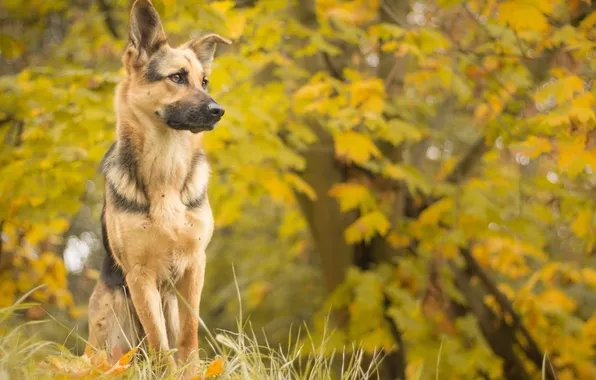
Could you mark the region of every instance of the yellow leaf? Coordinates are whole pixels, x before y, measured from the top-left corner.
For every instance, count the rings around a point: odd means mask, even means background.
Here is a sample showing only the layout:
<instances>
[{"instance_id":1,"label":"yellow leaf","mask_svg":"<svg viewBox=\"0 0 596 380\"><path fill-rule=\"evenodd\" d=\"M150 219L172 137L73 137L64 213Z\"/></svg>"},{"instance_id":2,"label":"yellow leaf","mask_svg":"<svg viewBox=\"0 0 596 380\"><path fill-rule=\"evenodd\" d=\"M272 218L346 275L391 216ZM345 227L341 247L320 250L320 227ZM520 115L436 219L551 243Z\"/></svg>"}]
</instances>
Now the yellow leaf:
<instances>
[{"instance_id":1,"label":"yellow leaf","mask_svg":"<svg viewBox=\"0 0 596 380\"><path fill-rule=\"evenodd\" d=\"M28 242L33 245L39 242L45 238L47 237L47 233L43 227L39 225L35 225L26 233L25 237Z\"/></svg>"},{"instance_id":2,"label":"yellow leaf","mask_svg":"<svg viewBox=\"0 0 596 380\"><path fill-rule=\"evenodd\" d=\"M559 155L558 166L559 170L568 174L570 178L574 178L584 169L585 165L582 159L582 154L584 150L586 139L586 135L579 135L570 141L561 141L559 144Z\"/></svg>"},{"instance_id":3,"label":"yellow leaf","mask_svg":"<svg viewBox=\"0 0 596 380\"><path fill-rule=\"evenodd\" d=\"M292 173L287 173L284 175L284 179L297 191L307 196L311 200L317 200L317 195L311 186L298 176Z\"/></svg>"},{"instance_id":4,"label":"yellow leaf","mask_svg":"<svg viewBox=\"0 0 596 380\"><path fill-rule=\"evenodd\" d=\"M481 104L476 107L476 108L474 112L474 120L475 124L479 124L483 122L485 118L492 114L491 109L490 111L489 105L485 104Z\"/></svg>"},{"instance_id":5,"label":"yellow leaf","mask_svg":"<svg viewBox=\"0 0 596 380\"><path fill-rule=\"evenodd\" d=\"M392 232L388 234L386 239L391 246L396 249L399 248L403 248L409 246L411 240L409 236L395 233L396 232Z\"/></svg>"},{"instance_id":6,"label":"yellow leaf","mask_svg":"<svg viewBox=\"0 0 596 380\"><path fill-rule=\"evenodd\" d=\"M30 198L29 199L30 204L32 207L36 207L42 204L45 200L45 198L43 197L32 197Z\"/></svg>"},{"instance_id":7,"label":"yellow leaf","mask_svg":"<svg viewBox=\"0 0 596 380\"><path fill-rule=\"evenodd\" d=\"M233 197L224 201L220 203L217 212L214 212L215 218L215 224L219 227L223 227L229 225L238 219L241 215L241 199L238 197Z\"/></svg>"},{"instance_id":8,"label":"yellow leaf","mask_svg":"<svg viewBox=\"0 0 596 380\"><path fill-rule=\"evenodd\" d=\"M353 161L357 163L363 163L370 159L371 156L378 157L382 154L381 153L369 136L364 135L353 131L349 131L336 136L335 141L336 154L341 157L345 157L349 161Z\"/></svg>"},{"instance_id":9,"label":"yellow leaf","mask_svg":"<svg viewBox=\"0 0 596 380\"><path fill-rule=\"evenodd\" d=\"M518 1L516 0L510 0L499 5L499 21L505 25L509 25L518 32L525 31L533 31L543 33L547 31L549 27L549 23L539 7L537 3L543 2L543 0L535 0L535 3L531 0Z\"/></svg>"},{"instance_id":10,"label":"yellow leaf","mask_svg":"<svg viewBox=\"0 0 596 380\"><path fill-rule=\"evenodd\" d=\"M459 255L459 249L456 244L450 243L444 243L446 244L441 244L438 248L439 253L444 257L449 259L453 259Z\"/></svg>"},{"instance_id":11,"label":"yellow leaf","mask_svg":"<svg viewBox=\"0 0 596 380\"><path fill-rule=\"evenodd\" d=\"M542 154L550 152L552 148L550 143L548 139L543 137L530 136L527 140L520 144L519 145L520 151L532 159L536 158Z\"/></svg>"},{"instance_id":12,"label":"yellow leaf","mask_svg":"<svg viewBox=\"0 0 596 380\"><path fill-rule=\"evenodd\" d=\"M587 31L592 30L595 24L596 26L596 12L591 12L590 15L585 18L580 24L580 29Z\"/></svg>"},{"instance_id":13,"label":"yellow leaf","mask_svg":"<svg viewBox=\"0 0 596 380\"><path fill-rule=\"evenodd\" d=\"M569 112L570 117L571 117L582 123L586 123L590 120L596 119L596 116L593 108L596 104L593 94L587 91L586 93L577 97L573 99L571 108Z\"/></svg>"},{"instance_id":14,"label":"yellow leaf","mask_svg":"<svg viewBox=\"0 0 596 380\"><path fill-rule=\"evenodd\" d=\"M262 181L264 186L267 190L272 198L277 201L284 203L292 203L294 200L294 195L291 189L286 182L279 178L278 174L273 171L264 171Z\"/></svg>"},{"instance_id":15,"label":"yellow leaf","mask_svg":"<svg viewBox=\"0 0 596 380\"><path fill-rule=\"evenodd\" d=\"M390 177L394 179L403 179L407 177L408 173L401 167L397 165L394 165L390 164L385 167L385 174Z\"/></svg>"},{"instance_id":16,"label":"yellow leaf","mask_svg":"<svg viewBox=\"0 0 596 380\"><path fill-rule=\"evenodd\" d=\"M224 14L235 6L235 2L227 0L228 1L217 1L209 3L209 6L213 9L219 13Z\"/></svg>"},{"instance_id":17,"label":"yellow leaf","mask_svg":"<svg viewBox=\"0 0 596 380\"><path fill-rule=\"evenodd\" d=\"M581 270L581 272L584 282L593 288L596 288L596 270L589 268L585 268Z\"/></svg>"},{"instance_id":18,"label":"yellow leaf","mask_svg":"<svg viewBox=\"0 0 596 380\"><path fill-rule=\"evenodd\" d=\"M225 23L227 28L229 38L235 39L239 38L242 34L244 30L246 23L246 16L243 14L237 14L232 16L228 16Z\"/></svg>"},{"instance_id":19,"label":"yellow leaf","mask_svg":"<svg viewBox=\"0 0 596 380\"><path fill-rule=\"evenodd\" d=\"M85 347L84 356L88 357L89 358L93 356L93 348L89 345L87 344Z\"/></svg>"},{"instance_id":20,"label":"yellow leaf","mask_svg":"<svg viewBox=\"0 0 596 380\"><path fill-rule=\"evenodd\" d=\"M385 94L383 81L379 79L370 79L368 80L358 80L353 82L350 86L350 106L355 108L358 107L364 112L370 112L379 113L383 111L383 102Z\"/></svg>"},{"instance_id":21,"label":"yellow leaf","mask_svg":"<svg viewBox=\"0 0 596 380\"><path fill-rule=\"evenodd\" d=\"M56 234L59 234L63 232L68 228L69 224L67 220L62 218L58 218L51 221L48 226L51 231Z\"/></svg>"},{"instance_id":22,"label":"yellow leaf","mask_svg":"<svg viewBox=\"0 0 596 380\"><path fill-rule=\"evenodd\" d=\"M569 125L570 123L569 114L565 112L555 111L554 111L546 115L543 119L546 124L554 127L564 125Z\"/></svg>"},{"instance_id":23,"label":"yellow leaf","mask_svg":"<svg viewBox=\"0 0 596 380\"><path fill-rule=\"evenodd\" d=\"M362 185L353 183L344 183L342 184L335 184L329 191L329 195L339 200L341 212L345 212L355 208L363 204L367 200L372 198L368 189L368 188Z\"/></svg>"},{"instance_id":24,"label":"yellow leaf","mask_svg":"<svg viewBox=\"0 0 596 380\"><path fill-rule=\"evenodd\" d=\"M361 217L349 226L345 231L345 238L348 243L353 244L363 240L367 242L371 240L376 234L385 235L390 227L390 224L386 217L379 211L374 211Z\"/></svg>"},{"instance_id":25,"label":"yellow leaf","mask_svg":"<svg viewBox=\"0 0 596 380\"><path fill-rule=\"evenodd\" d=\"M303 86L294 93L294 97L298 100L310 100L316 98L320 96L325 96L330 92L331 88L330 84L326 82L317 82L313 83L310 83Z\"/></svg>"},{"instance_id":26,"label":"yellow leaf","mask_svg":"<svg viewBox=\"0 0 596 380\"><path fill-rule=\"evenodd\" d=\"M579 237L581 238L585 237L590 230L591 230L592 210L586 209L579 212L571 226L571 230Z\"/></svg>"},{"instance_id":27,"label":"yellow leaf","mask_svg":"<svg viewBox=\"0 0 596 380\"><path fill-rule=\"evenodd\" d=\"M205 375L205 379L206 378L220 374L224 372L223 364L224 362L223 358L219 358L215 360L209 365L209 366Z\"/></svg>"},{"instance_id":28,"label":"yellow leaf","mask_svg":"<svg viewBox=\"0 0 596 380\"><path fill-rule=\"evenodd\" d=\"M442 215L453 207L453 200L449 198L445 198L435 203L422 212L418 220L422 225L437 225Z\"/></svg>"},{"instance_id":29,"label":"yellow leaf","mask_svg":"<svg viewBox=\"0 0 596 380\"><path fill-rule=\"evenodd\" d=\"M557 80L553 83L547 85L542 88L535 94L534 99L536 104L540 104L546 102L552 97L556 99L558 104L561 104L573 98L574 94L580 92L580 93L584 91L584 87L582 79L576 76L572 75Z\"/></svg>"},{"instance_id":30,"label":"yellow leaf","mask_svg":"<svg viewBox=\"0 0 596 380\"><path fill-rule=\"evenodd\" d=\"M129 364L132 360L135 353L137 352L138 348L135 347L123 355L119 360L119 364L121 365L125 365Z\"/></svg>"},{"instance_id":31,"label":"yellow leaf","mask_svg":"<svg viewBox=\"0 0 596 380\"><path fill-rule=\"evenodd\" d=\"M344 23L354 25L361 25L366 23L373 19L377 16L380 3L379 0L352 0L343 2L330 1L316 1L316 11L319 16L325 19L332 18L336 19Z\"/></svg>"},{"instance_id":32,"label":"yellow leaf","mask_svg":"<svg viewBox=\"0 0 596 380\"><path fill-rule=\"evenodd\" d=\"M573 312L576 307L576 302L560 290L555 288L551 288L543 292L538 298L539 302L543 305L544 309L555 312L565 311L568 312Z\"/></svg>"}]
</instances>

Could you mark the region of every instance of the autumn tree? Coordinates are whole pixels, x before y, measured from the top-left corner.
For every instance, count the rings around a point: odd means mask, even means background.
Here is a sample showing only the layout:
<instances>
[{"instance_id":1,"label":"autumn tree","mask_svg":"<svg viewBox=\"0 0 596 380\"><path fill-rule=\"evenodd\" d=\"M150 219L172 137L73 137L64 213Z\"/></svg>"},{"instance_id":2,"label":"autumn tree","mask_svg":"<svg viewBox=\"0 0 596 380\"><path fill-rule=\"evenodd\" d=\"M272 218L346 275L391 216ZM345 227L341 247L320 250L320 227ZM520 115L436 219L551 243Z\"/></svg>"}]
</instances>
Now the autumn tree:
<instances>
[{"instance_id":1,"label":"autumn tree","mask_svg":"<svg viewBox=\"0 0 596 380\"><path fill-rule=\"evenodd\" d=\"M545 364L545 377L563 379L595 377L596 319L593 304L596 275L594 254L594 173L596 169L594 76L595 12L591 1L394 0L232 1L201 2L154 0L173 42L211 30L233 39L236 43L217 58L211 79L213 96L226 106L226 116L215 132L206 135L206 147L214 168L210 196L219 232L231 241L254 221L255 204L282 211L280 224L266 218L272 238L290 242L288 262L293 266L306 254L319 266L327 298L313 324L320 325L331 307L337 331L332 338L337 347L360 341L371 353L378 348L388 353L381 370L385 378L412 378L437 370L443 378L536 379ZM3 66L0 132L6 142L0 152L0 191L3 240L0 285L5 303L54 272L57 284L34 296L46 302L52 294L62 294L64 307L69 305L62 264L54 254L71 217L78 211L86 181L113 138L114 115L110 105L113 86L124 73L118 71L129 2L104 0L50 3L10 1L0 7L9 14L1 26ZM262 282L246 284L257 301L272 291ZM23 269L23 260L40 267L36 278ZM267 248L253 260L267 260Z\"/></svg>"}]
</instances>

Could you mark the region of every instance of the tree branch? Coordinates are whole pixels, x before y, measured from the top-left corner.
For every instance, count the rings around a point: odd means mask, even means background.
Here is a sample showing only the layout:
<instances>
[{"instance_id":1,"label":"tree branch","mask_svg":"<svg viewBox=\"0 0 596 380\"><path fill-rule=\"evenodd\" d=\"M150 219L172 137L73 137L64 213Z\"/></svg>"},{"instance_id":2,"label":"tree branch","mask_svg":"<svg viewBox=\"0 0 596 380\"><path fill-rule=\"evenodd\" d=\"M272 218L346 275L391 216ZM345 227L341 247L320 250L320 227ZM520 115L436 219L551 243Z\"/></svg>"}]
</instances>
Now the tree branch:
<instances>
[{"instance_id":1,"label":"tree branch","mask_svg":"<svg viewBox=\"0 0 596 380\"><path fill-rule=\"evenodd\" d=\"M406 379L405 371L407 366L405 346L402 336L402 334L398 326L390 316L385 311L385 321L389 324L392 336L397 344L397 351L388 353L384 360L388 365L386 366L389 372L390 379ZM384 309L387 311L391 303L387 295L384 295Z\"/></svg>"},{"instance_id":2,"label":"tree branch","mask_svg":"<svg viewBox=\"0 0 596 380\"><path fill-rule=\"evenodd\" d=\"M118 33L117 24L112 15L112 10L111 5L107 3L107 0L98 0L98 4L101 10L104 15L104 20L108 29L113 37L120 40L120 34Z\"/></svg>"},{"instance_id":3,"label":"tree branch","mask_svg":"<svg viewBox=\"0 0 596 380\"><path fill-rule=\"evenodd\" d=\"M449 265L454 274L455 283L457 287L467 299L467 306L471 312L475 315L478 325L488 345L495 354L502 358L503 378L514 380L529 380L530 377L520 358L516 355L515 348L516 343L515 335L515 331L505 324L484 302L484 293L478 287L473 285L472 279L473 275L469 267L464 270L458 268L453 261L449 261Z\"/></svg>"},{"instance_id":4,"label":"tree branch","mask_svg":"<svg viewBox=\"0 0 596 380\"><path fill-rule=\"evenodd\" d=\"M328 53L324 52L322 54L325 63L329 71L334 78L340 80L340 81L344 81L345 79L340 71L334 66Z\"/></svg>"},{"instance_id":5,"label":"tree branch","mask_svg":"<svg viewBox=\"0 0 596 380\"><path fill-rule=\"evenodd\" d=\"M454 184L456 184L466 179L479 162L488 149L488 145L487 147L484 136L480 136L472 146L467 153L456 165L447 178L447 182Z\"/></svg>"},{"instance_id":6,"label":"tree branch","mask_svg":"<svg viewBox=\"0 0 596 380\"><path fill-rule=\"evenodd\" d=\"M479 137L466 154L455 166L451 173L447 176L446 181L452 184L459 184L469 177L470 174L480 161L485 152L488 150L488 146L486 145L484 136ZM436 197L434 198L426 199L419 208L415 211L413 216L416 217L426 209L440 200L444 197ZM409 203L414 203L411 199Z\"/></svg>"},{"instance_id":7,"label":"tree branch","mask_svg":"<svg viewBox=\"0 0 596 380\"><path fill-rule=\"evenodd\" d=\"M518 329L524 337L527 343L526 347L516 338L518 344L526 354L531 361L540 369L542 365L543 356L542 352L519 316L509 301L493 282L488 275L467 249L462 249L461 252L466 262L468 267L480 280L484 285L490 294L493 295L503 311L511 315L513 323L510 327L513 329ZM557 376L552 368L547 374L549 378L555 380Z\"/></svg>"},{"instance_id":8,"label":"tree branch","mask_svg":"<svg viewBox=\"0 0 596 380\"><path fill-rule=\"evenodd\" d=\"M0 125L2 125L9 122L13 120L12 116L7 116L4 118L0 119Z\"/></svg>"}]
</instances>

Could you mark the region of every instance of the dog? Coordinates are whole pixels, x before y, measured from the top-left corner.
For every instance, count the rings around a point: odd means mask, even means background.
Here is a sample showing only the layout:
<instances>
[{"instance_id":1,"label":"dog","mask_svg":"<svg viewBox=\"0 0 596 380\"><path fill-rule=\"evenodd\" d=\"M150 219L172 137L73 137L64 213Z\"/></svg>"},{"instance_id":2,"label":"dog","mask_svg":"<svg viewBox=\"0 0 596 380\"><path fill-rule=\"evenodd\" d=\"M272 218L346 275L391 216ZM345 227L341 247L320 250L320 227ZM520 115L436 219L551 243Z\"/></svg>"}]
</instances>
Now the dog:
<instances>
[{"instance_id":1,"label":"dog","mask_svg":"<svg viewBox=\"0 0 596 380\"><path fill-rule=\"evenodd\" d=\"M178 363L183 364L198 351L198 314L206 263L205 250L213 234L214 222L207 194L209 167L202 146L203 132L212 130L224 114L224 108L207 94L208 80L217 43L230 44L228 40L216 34L210 34L177 47L170 47L158 13L149 0L137 0L132 6L129 22L129 42L121 59L127 74L115 91L115 109L117 116L116 141L103 158L100 169L105 179L105 200L101 219L103 242L107 253L100 271L100 277L89 300L89 342L91 346L109 351L113 356L129 350L145 340L153 351L161 353L176 347ZM167 355L168 369L176 369L176 362L172 355Z\"/></svg>"}]
</instances>

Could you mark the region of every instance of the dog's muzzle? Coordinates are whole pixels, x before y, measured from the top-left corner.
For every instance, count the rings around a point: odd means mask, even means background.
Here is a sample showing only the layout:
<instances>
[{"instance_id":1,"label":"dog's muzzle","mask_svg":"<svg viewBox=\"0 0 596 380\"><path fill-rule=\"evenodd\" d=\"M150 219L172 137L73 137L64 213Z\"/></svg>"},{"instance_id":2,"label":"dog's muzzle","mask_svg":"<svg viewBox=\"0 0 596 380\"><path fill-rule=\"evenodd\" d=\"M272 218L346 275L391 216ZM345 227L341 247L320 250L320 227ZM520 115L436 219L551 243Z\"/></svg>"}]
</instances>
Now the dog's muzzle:
<instances>
[{"instance_id":1,"label":"dog's muzzle","mask_svg":"<svg viewBox=\"0 0 596 380\"><path fill-rule=\"evenodd\" d=\"M169 127L178 130L188 130L194 133L213 130L217 122L221 119L225 112L224 108L215 101L198 105L188 105L177 103L172 104L165 107L162 118Z\"/></svg>"}]
</instances>

